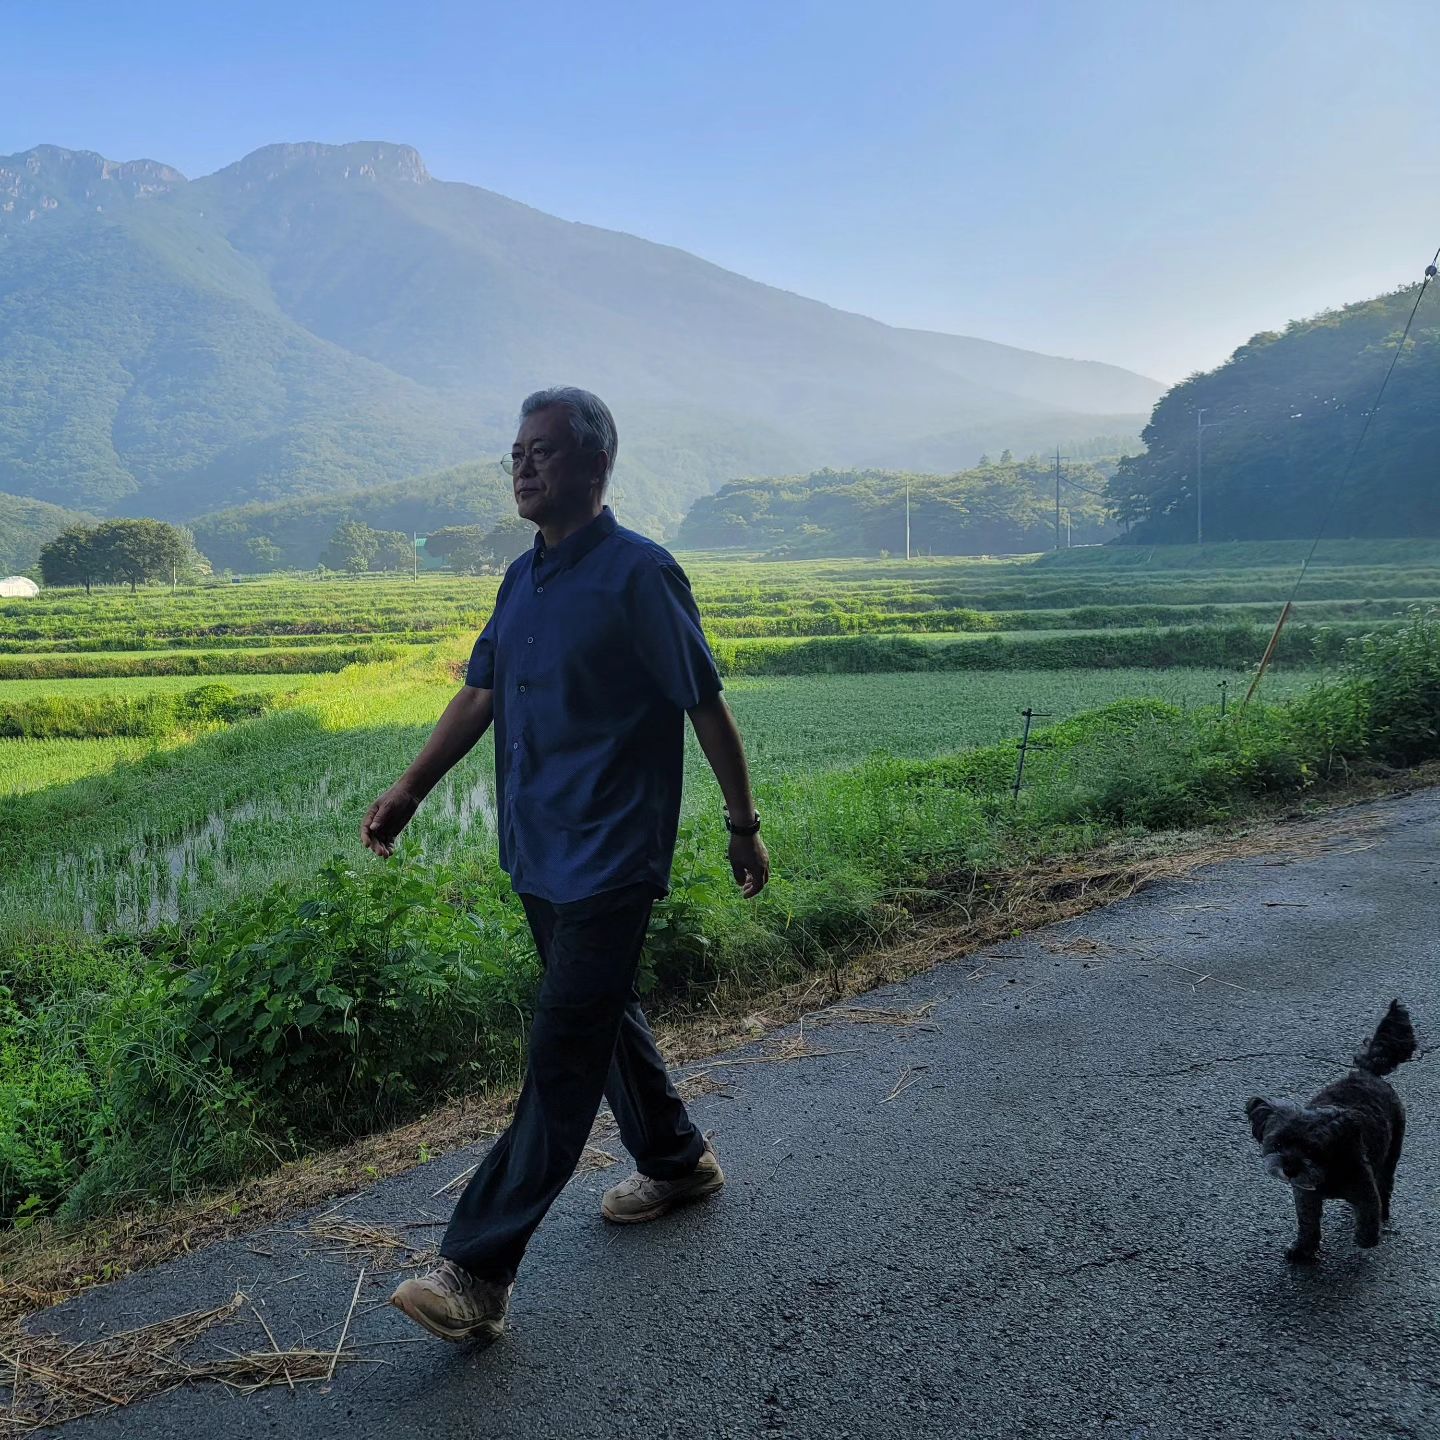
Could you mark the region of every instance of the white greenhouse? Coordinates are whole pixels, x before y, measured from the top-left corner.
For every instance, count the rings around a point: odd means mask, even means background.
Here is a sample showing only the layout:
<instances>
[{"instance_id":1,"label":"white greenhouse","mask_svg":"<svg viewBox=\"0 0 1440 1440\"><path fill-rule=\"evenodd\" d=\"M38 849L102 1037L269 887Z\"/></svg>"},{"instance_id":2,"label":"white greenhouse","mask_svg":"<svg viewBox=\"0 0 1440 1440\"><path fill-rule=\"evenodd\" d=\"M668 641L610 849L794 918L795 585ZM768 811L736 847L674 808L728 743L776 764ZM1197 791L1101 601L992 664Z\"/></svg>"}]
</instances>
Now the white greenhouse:
<instances>
[{"instance_id":1,"label":"white greenhouse","mask_svg":"<svg viewBox=\"0 0 1440 1440\"><path fill-rule=\"evenodd\" d=\"M23 576L13 575L0 579L0 598L34 598L40 594L39 586L33 581Z\"/></svg>"}]
</instances>

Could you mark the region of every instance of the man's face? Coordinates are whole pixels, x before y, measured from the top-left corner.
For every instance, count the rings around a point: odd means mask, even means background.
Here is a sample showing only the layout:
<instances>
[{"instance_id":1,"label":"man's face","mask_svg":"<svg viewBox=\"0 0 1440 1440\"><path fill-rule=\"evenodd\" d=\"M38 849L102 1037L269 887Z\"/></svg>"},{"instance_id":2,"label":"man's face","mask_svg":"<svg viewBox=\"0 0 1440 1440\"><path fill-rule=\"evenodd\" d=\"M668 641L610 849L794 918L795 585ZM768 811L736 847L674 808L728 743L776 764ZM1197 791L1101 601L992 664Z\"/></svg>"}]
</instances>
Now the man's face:
<instances>
[{"instance_id":1,"label":"man's face","mask_svg":"<svg viewBox=\"0 0 1440 1440\"><path fill-rule=\"evenodd\" d=\"M519 517L538 525L586 511L604 474L604 459L598 454L584 451L576 444L567 410L561 406L553 406L535 411L523 419L512 448L513 485Z\"/></svg>"}]
</instances>

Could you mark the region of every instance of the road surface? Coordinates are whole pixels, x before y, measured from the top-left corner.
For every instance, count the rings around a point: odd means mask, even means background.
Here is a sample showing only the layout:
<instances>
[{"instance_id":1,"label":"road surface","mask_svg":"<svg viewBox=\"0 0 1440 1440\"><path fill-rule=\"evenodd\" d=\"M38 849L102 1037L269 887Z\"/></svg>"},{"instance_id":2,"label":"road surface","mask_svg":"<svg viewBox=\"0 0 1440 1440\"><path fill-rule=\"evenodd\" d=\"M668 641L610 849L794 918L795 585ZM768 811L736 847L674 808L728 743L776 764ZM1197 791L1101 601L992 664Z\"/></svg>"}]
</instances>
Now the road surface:
<instances>
[{"instance_id":1,"label":"road surface","mask_svg":"<svg viewBox=\"0 0 1440 1440\"><path fill-rule=\"evenodd\" d=\"M235 1398L217 1388L194 1388L66 1427L66 1440L421 1437L930 1437L1247 1437L1428 1437L1440 1436L1440 1059L1424 1055L1396 1077L1412 1119L1395 1198L1396 1231L1374 1252L1354 1249L1341 1207L1327 1207L1324 1259L1314 1270L1290 1269L1280 1256L1293 1231L1288 1192L1262 1174L1241 1108L1251 1093L1307 1094L1335 1073L1396 994L1410 1002L1423 1045L1440 1042L1440 797L1430 793L1349 810L1320 847L1223 864L862 998L863 1005L929 1012L933 1027L839 1024L806 1031L822 1058L708 1067L728 1087L693 1104L731 1179L717 1200L649 1227L607 1229L598 1216L599 1195L621 1169L578 1176L536 1238L515 1294L510 1335L487 1351L426 1340L381 1301L397 1277L367 1278L351 1334L385 1365L343 1368L332 1384ZM82 1339L225 1301L238 1284L257 1301L281 1343L335 1344L361 1261L317 1252L300 1219L89 1294L31 1322ZM351 1200L340 1213L384 1225L443 1217L435 1191L467 1162L451 1154ZM267 1344L248 1312L215 1336L237 1350ZM785 1031L731 1059L774 1052Z\"/></svg>"}]
</instances>

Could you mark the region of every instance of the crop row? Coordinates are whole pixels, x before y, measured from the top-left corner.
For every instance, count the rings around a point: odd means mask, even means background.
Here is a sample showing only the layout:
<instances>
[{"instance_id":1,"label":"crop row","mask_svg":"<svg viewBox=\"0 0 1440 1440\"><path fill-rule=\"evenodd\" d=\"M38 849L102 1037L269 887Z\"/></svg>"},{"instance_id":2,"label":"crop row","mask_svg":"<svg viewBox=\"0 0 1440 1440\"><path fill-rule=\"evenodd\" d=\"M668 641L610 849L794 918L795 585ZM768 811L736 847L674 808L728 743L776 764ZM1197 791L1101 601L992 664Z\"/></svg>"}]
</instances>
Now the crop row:
<instances>
[{"instance_id":1,"label":"crop row","mask_svg":"<svg viewBox=\"0 0 1440 1440\"><path fill-rule=\"evenodd\" d=\"M141 635L116 626L84 637L19 639L0 638L0 655L93 654L116 652L153 652L180 650L254 650L278 648L300 649L330 646L361 646L382 642L388 645L420 645L433 643L439 638L460 632L461 627L449 624L425 629L388 631L340 630L333 633L256 633L205 635L189 633L171 634L149 628Z\"/></svg>"},{"instance_id":2,"label":"crop row","mask_svg":"<svg viewBox=\"0 0 1440 1440\"><path fill-rule=\"evenodd\" d=\"M206 675L273 673L313 674L335 672L352 665L395 658L401 648L382 644L353 647L206 651L145 654L0 655L0 682L9 679L41 680L119 676Z\"/></svg>"}]
</instances>

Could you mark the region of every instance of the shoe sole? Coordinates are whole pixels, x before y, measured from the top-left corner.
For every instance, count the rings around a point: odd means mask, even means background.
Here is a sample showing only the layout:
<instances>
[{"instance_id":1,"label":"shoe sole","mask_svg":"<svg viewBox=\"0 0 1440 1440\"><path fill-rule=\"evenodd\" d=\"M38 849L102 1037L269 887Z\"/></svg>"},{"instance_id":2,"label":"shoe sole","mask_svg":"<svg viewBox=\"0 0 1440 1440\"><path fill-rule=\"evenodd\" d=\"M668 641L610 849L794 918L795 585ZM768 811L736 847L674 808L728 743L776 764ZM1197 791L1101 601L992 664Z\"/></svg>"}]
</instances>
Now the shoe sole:
<instances>
[{"instance_id":1,"label":"shoe sole","mask_svg":"<svg viewBox=\"0 0 1440 1440\"><path fill-rule=\"evenodd\" d=\"M602 1201L602 1216L610 1223L620 1225L647 1223L660 1218L675 1208L695 1202L719 1191L725 1185L725 1178L722 1172L717 1171L715 1175L681 1193L673 1195L665 1201L646 1210L621 1214L613 1212Z\"/></svg>"},{"instance_id":2,"label":"shoe sole","mask_svg":"<svg viewBox=\"0 0 1440 1440\"><path fill-rule=\"evenodd\" d=\"M484 1321L458 1330L444 1327L399 1296L392 1296L390 1303L423 1329L435 1336L452 1343L458 1343L477 1338L492 1342L499 1339L504 1332L504 1321Z\"/></svg>"}]
</instances>

